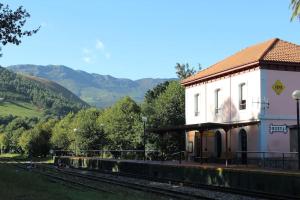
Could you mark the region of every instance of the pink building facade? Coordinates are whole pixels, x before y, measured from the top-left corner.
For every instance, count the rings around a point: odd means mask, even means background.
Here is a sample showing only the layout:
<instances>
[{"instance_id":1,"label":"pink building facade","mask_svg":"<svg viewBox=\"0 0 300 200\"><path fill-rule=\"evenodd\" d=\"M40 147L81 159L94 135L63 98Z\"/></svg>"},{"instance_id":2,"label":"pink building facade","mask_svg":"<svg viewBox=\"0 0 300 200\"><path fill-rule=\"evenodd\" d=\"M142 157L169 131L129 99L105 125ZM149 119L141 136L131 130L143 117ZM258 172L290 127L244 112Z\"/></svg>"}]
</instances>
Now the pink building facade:
<instances>
[{"instance_id":1,"label":"pink building facade","mask_svg":"<svg viewBox=\"0 0 300 200\"><path fill-rule=\"evenodd\" d=\"M291 95L294 90L300 89L300 46L277 39L273 39L268 41L249 47L182 81L182 84L185 88L185 105L186 125L211 123L230 124L238 124L250 122L258 122L253 125L239 126L232 128L226 132L220 128L205 131L200 134L197 130L186 132L186 149L189 155L197 157L200 151L207 157L223 157L225 152L233 154L235 152L244 151L253 152L253 156L260 156L262 155L254 152L293 152L297 151L296 147L292 141L296 137L290 133L288 126L296 124L296 104Z\"/></svg>"}]
</instances>

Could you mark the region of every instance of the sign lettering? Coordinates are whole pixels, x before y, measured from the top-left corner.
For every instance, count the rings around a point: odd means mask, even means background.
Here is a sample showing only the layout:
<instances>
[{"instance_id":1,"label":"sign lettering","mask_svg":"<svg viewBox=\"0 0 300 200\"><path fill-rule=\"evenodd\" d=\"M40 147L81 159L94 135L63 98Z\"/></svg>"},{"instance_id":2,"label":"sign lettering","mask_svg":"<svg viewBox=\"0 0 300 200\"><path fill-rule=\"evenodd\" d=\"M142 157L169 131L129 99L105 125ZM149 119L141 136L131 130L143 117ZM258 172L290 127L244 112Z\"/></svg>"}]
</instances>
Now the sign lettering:
<instances>
[{"instance_id":1,"label":"sign lettering","mask_svg":"<svg viewBox=\"0 0 300 200\"><path fill-rule=\"evenodd\" d=\"M285 86L280 80L276 80L274 84L272 86L273 91L278 95L279 95L284 91L285 87Z\"/></svg>"},{"instance_id":2,"label":"sign lettering","mask_svg":"<svg viewBox=\"0 0 300 200\"><path fill-rule=\"evenodd\" d=\"M281 133L282 133L286 134L287 132L287 125L276 125L270 124L270 134L272 134L276 132Z\"/></svg>"}]
</instances>

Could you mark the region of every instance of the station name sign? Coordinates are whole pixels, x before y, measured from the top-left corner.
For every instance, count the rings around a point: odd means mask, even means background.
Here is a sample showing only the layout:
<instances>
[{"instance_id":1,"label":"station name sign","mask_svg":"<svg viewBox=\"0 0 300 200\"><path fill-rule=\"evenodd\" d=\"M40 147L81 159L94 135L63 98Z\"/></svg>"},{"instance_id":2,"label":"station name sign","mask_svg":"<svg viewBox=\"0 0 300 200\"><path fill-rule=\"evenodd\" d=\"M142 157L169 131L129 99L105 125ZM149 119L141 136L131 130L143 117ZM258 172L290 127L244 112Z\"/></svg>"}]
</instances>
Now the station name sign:
<instances>
[{"instance_id":1,"label":"station name sign","mask_svg":"<svg viewBox=\"0 0 300 200\"><path fill-rule=\"evenodd\" d=\"M287 128L288 129L286 124L282 125L276 125L270 124L270 134L277 133L282 133L286 134L288 132Z\"/></svg>"}]
</instances>

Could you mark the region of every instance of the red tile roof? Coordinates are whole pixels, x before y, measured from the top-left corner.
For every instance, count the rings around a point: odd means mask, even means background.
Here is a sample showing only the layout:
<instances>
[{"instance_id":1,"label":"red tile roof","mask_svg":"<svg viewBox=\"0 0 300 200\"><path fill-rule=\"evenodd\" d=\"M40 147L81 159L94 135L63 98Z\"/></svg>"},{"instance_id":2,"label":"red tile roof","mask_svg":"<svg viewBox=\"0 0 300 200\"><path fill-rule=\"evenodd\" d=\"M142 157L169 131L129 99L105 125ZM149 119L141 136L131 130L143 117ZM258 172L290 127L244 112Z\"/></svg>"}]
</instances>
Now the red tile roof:
<instances>
[{"instance_id":1,"label":"red tile roof","mask_svg":"<svg viewBox=\"0 0 300 200\"><path fill-rule=\"evenodd\" d=\"M300 46L295 44L284 41L276 38L248 47L221 61L181 81L182 85L189 85L207 78L211 78L228 72L232 70L241 69L259 64L264 61L269 62L291 63L295 63L300 64Z\"/></svg>"}]
</instances>

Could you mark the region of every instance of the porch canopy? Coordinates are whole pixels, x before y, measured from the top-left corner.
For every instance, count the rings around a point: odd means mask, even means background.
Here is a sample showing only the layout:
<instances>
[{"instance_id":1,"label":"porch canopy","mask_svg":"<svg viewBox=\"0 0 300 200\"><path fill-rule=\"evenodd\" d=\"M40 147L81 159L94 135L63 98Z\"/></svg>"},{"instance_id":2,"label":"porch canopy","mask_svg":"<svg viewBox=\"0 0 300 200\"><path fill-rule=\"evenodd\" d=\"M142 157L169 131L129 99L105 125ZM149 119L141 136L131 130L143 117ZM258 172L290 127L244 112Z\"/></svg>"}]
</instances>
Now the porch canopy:
<instances>
[{"instance_id":1,"label":"porch canopy","mask_svg":"<svg viewBox=\"0 0 300 200\"><path fill-rule=\"evenodd\" d=\"M150 133L154 133L161 134L168 132L175 132L188 131L197 130L200 132L217 129L222 129L226 132L228 132L228 130L235 128L248 126L251 125L256 125L260 123L260 121L244 121L246 122L242 122L222 123L216 123L210 122L206 123L194 124L187 125L173 126L158 128L147 129L146 132Z\"/></svg>"},{"instance_id":2,"label":"porch canopy","mask_svg":"<svg viewBox=\"0 0 300 200\"><path fill-rule=\"evenodd\" d=\"M195 124L176 126L167 127L148 129L145 131L148 133L164 134L167 133L184 133L188 131L192 131L195 130L199 131L200 135L201 147L199 152L197 153L202 162L203 155L202 154L202 141L203 133L206 131L219 129L223 129L225 132L225 149L226 153L225 158L226 158L226 162L227 164L228 154L228 138L227 136L230 129L248 126L253 125L257 125L261 122L259 121L245 121L241 122L223 123L211 123L213 122L205 123Z\"/></svg>"}]
</instances>

